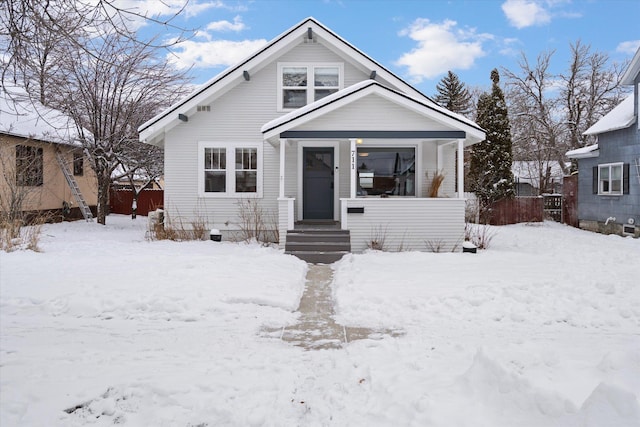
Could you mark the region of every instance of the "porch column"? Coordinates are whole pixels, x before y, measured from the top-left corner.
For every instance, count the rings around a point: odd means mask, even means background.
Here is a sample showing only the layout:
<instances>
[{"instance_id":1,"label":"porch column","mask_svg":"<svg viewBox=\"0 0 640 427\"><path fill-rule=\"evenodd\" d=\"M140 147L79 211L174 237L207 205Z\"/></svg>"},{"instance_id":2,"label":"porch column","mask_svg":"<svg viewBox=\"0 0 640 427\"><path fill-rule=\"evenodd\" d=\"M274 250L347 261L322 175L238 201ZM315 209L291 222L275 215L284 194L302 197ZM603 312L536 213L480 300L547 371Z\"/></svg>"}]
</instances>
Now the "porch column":
<instances>
[{"instance_id":1,"label":"porch column","mask_svg":"<svg viewBox=\"0 0 640 427\"><path fill-rule=\"evenodd\" d=\"M280 139L280 145L279 150L280 157L279 180L279 198L285 198L285 150L287 143L287 139Z\"/></svg>"},{"instance_id":2,"label":"porch column","mask_svg":"<svg viewBox=\"0 0 640 427\"><path fill-rule=\"evenodd\" d=\"M357 163L357 150L356 148L357 140L353 138L349 139L350 143L350 198L352 199L356 198Z\"/></svg>"},{"instance_id":3,"label":"porch column","mask_svg":"<svg viewBox=\"0 0 640 427\"><path fill-rule=\"evenodd\" d=\"M458 140L457 155L457 162L458 166L457 171L457 180L458 194L458 198L464 198L464 142L463 138Z\"/></svg>"}]
</instances>

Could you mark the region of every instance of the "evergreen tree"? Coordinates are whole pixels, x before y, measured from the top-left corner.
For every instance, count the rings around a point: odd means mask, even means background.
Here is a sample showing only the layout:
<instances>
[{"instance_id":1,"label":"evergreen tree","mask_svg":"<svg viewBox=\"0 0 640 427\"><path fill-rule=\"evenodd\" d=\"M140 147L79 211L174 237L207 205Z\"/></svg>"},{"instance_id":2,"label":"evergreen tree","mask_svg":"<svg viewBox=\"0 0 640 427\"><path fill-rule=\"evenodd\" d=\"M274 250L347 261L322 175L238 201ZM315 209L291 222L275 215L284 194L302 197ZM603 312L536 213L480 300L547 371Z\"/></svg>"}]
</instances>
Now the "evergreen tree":
<instances>
[{"instance_id":1,"label":"evergreen tree","mask_svg":"<svg viewBox=\"0 0 640 427\"><path fill-rule=\"evenodd\" d=\"M492 88L491 93L483 93L478 100L476 123L486 131L486 139L472 147L469 177L472 191L476 193L481 205L481 212L486 220L486 211L495 202L504 198L509 198L515 196L513 175L511 170L512 160L512 144L510 127L504 95L499 85L499 72L495 69L491 71Z\"/></svg>"},{"instance_id":2,"label":"evergreen tree","mask_svg":"<svg viewBox=\"0 0 640 427\"><path fill-rule=\"evenodd\" d=\"M442 106L453 112L465 115L469 114L471 105L471 95L463 82L461 82L456 74L451 71L448 71L447 75L440 80L436 87L437 93L435 96L435 101Z\"/></svg>"}]
</instances>

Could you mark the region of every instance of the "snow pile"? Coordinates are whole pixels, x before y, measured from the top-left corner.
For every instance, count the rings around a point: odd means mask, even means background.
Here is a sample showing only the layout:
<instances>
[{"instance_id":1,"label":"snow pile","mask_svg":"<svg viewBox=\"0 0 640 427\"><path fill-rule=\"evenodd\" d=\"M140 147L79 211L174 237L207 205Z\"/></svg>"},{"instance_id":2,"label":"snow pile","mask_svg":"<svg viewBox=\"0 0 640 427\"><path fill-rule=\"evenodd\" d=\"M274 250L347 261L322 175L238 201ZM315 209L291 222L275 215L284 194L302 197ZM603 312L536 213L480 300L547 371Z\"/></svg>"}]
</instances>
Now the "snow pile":
<instances>
[{"instance_id":1,"label":"snow pile","mask_svg":"<svg viewBox=\"0 0 640 427\"><path fill-rule=\"evenodd\" d=\"M109 216L106 227L84 222L45 225L40 252L0 252L0 426L162 425L167 426L243 425L250 426L318 425L381 426L614 426L640 426L640 281L640 240L594 234L555 224L500 226L490 249L476 253L369 253L348 256L334 266L333 292L339 324L401 329L405 335L353 341L341 349L306 351L260 332L295 323L307 265L275 249L234 243L145 241L145 219L133 221L126 216Z\"/></svg>"}]
</instances>

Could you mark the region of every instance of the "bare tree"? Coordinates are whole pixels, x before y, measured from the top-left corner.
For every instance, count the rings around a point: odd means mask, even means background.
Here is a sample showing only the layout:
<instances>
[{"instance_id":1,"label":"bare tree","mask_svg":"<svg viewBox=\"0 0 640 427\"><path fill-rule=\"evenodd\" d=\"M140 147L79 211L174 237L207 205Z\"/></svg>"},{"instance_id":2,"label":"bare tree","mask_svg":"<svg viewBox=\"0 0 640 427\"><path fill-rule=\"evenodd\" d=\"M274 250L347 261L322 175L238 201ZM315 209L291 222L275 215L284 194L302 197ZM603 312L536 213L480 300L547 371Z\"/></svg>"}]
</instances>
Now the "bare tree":
<instances>
[{"instance_id":1,"label":"bare tree","mask_svg":"<svg viewBox=\"0 0 640 427\"><path fill-rule=\"evenodd\" d=\"M132 176L141 169L141 160L149 150L138 142L137 127L160 110L176 100L183 92L186 77L169 66L164 50L167 46L152 39L141 41L130 29L141 19L172 27L171 19L163 21L132 9L123 9L113 0L76 0L72 1L6 0L0 9L0 41L7 52L1 59L2 81L24 87L32 98L71 117L76 127L79 140L97 178L98 206L97 222L104 224L108 206L108 193L114 171L121 170L123 175ZM157 170L147 162L146 171Z\"/></svg>"},{"instance_id":2,"label":"bare tree","mask_svg":"<svg viewBox=\"0 0 640 427\"><path fill-rule=\"evenodd\" d=\"M137 43L130 38L123 38L118 33L101 38L94 51L77 50L66 53L64 67L68 74L68 85L52 88L55 106L71 117L76 126L80 141L97 177L98 193L98 222L104 225L108 204L108 194L114 171L120 166L137 168L135 159L127 159L135 149L145 149L138 141L137 127L150 118L163 107L173 102L181 93L179 84L185 83L184 75L177 72L149 46Z\"/></svg>"},{"instance_id":3,"label":"bare tree","mask_svg":"<svg viewBox=\"0 0 640 427\"><path fill-rule=\"evenodd\" d=\"M3 0L0 10L0 37L5 54L0 61L2 68L2 83L7 78L11 78L20 72L39 67L41 72L55 66L48 54L60 44L73 46L77 49L91 52L86 43L86 37L97 38L102 34L110 34L115 33L122 37L150 47L164 48L178 44L194 33L194 29L184 29L174 24L175 19L182 13L188 4L188 0L173 9L173 13L167 18L150 14L146 10L133 7L120 7L122 3L115 0ZM158 43L156 38L140 40L134 30L143 23L152 23L178 34L168 42ZM82 32L85 37L79 37Z\"/></svg>"},{"instance_id":4,"label":"bare tree","mask_svg":"<svg viewBox=\"0 0 640 427\"><path fill-rule=\"evenodd\" d=\"M585 45L579 40L570 46L571 54L569 66L566 73L560 74L559 78L563 83L561 93L562 107L565 113L564 118L565 122L568 126L569 134L567 149L575 149L596 142L583 134L583 133L620 102L625 90L620 84L624 68L615 63L609 66L609 56L600 52L591 52L590 45Z\"/></svg>"},{"instance_id":5,"label":"bare tree","mask_svg":"<svg viewBox=\"0 0 640 427\"><path fill-rule=\"evenodd\" d=\"M507 80L506 93L512 127L514 146L514 160L530 162L532 172L537 173L541 193L553 191L552 165L557 163L564 173L570 172L566 162L565 154L568 150L586 145L592 142L582 133L619 102L623 91L619 83L622 74L621 68L615 65L610 66L607 55L598 52L592 53L589 48L579 41L570 46L571 57L568 69L564 74L554 74L551 70L552 61L555 51L542 52L537 57L535 63L531 63L524 53L521 54L518 71L503 70Z\"/></svg>"}]
</instances>

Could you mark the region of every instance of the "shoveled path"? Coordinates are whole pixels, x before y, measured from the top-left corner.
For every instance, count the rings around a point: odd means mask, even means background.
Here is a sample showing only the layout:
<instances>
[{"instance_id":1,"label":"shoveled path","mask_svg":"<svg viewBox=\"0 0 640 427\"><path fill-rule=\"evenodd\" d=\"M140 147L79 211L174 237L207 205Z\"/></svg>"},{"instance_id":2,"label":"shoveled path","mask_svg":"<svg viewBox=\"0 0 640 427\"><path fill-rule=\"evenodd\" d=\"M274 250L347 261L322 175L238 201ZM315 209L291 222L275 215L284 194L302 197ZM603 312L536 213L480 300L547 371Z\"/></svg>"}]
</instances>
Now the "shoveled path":
<instances>
[{"instance_id":1,"label":"shoveled path","mask_svg":"<svg viewBox=\"0 0 640 427\"><path fill-rule=\"evenodd\" d=\"M333 276L333 271L330 265L322 264L310 264L306 277L305 289L298 310L300 314L299 323L295 325L276 329L271 328L266 330L268 337L278 337L285 341L309 350L314 349L333 349L340 348L352 341L362 339L380 339L386 335L399 336L404 332L396 330L378 330L363 328L346 327L335 322L333 304L331 296L331 284Z\"/></svg>"}]
</instances>

